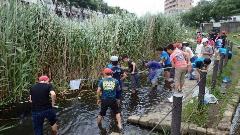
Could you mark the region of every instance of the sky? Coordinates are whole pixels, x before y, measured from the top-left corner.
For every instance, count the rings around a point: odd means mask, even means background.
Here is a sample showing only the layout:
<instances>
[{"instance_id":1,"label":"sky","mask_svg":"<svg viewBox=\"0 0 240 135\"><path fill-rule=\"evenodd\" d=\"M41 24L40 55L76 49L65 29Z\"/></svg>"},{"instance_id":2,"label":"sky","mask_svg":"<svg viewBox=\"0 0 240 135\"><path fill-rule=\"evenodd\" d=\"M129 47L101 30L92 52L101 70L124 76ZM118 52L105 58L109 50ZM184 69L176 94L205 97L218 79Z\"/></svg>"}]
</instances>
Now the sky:
<instances>
[{"instance_id":1,"label":"sky","mask_svg":"<svg viewBox=\"0 0 240 135\"><path fill-rule=\"evenodd\" d=\"M164 11L164 1L166 0L103 0L108 3L109 6L119 6L120 8L128 10L130 12L135 13L139 16L141 16L147 13L155 14L160 12L163 13ZM201 0L194 0L194 4L192 5L196 5L197 2Z\"/></svg>"}]
</instances>

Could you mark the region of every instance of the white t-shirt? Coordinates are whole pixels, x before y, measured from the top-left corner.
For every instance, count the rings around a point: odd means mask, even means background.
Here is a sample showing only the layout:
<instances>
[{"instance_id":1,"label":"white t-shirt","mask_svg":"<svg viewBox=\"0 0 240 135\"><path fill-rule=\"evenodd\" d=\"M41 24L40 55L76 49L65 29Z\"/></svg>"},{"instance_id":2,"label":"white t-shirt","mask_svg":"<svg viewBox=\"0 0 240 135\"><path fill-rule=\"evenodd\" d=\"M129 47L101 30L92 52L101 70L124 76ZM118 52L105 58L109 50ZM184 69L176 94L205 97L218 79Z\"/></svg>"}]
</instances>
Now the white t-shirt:
<instances>
[{"instance_id":1,"label":"white t-shirt","mask_svg":"<svg viewBox=\"0 0 240 135\"><path fill-rule=\"evenodd\" d=\"M195 53L198 57L202 55L201 54L203 48L203 44L197 44L197 46L195 52Z\"/></svg>"},{"instance_id":2,"label":"white t-shirt","mask_svg":"<svg viewBox=\"0 0 240 135\"><path fill-rule=\"evenodd\" d=\"M193 52L190 47L186 47L185 50L185 52L189 53L189 57L192 58L194 56Z\"/></svg>"}]
</instances>

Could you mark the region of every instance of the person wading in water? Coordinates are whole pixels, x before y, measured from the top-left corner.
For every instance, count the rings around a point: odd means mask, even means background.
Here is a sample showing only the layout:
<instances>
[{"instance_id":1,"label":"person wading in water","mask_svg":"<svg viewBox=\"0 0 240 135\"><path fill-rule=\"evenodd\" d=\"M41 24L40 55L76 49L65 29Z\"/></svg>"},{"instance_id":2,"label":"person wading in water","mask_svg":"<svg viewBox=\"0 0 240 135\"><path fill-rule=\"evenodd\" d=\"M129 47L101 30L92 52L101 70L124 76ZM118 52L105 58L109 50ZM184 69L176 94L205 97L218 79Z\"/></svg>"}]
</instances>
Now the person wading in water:
<instances>
[{"instance_id":1,"label":"person wading in water","mask_svg":"<svg viewBox=\"0 0 240 135\"><path fill-rule=\"evenodd\" d=\"M30 95L29 100L32 104L32 119L34 131L35 135L43 135L43 127L44 119L46 118L51 126L52 134L53 135L57 135L57 126L58 126L56 122L57 122L56 114L53 109L56 99L56 95L51 84L49 82L49 78L46 76L42 76L40 77L39 78L39 82L32 86L30 90ZM50 95L51 97L51 102L50 99Z\"/></svg>"},{"instance_id":2,"label":"person wading in water","mask_svg":"<svg viewBox=\"0 0 240 135\"><path fill-rule=\"evenodd\" d=\"M111 108L111 110L116 116L117 121L118 123L118 127L121 132L122 128L121 119L120 113L120 110L118 102L120 98L120 94L117 94L120 86L118 81L112 77L113 71L109 68L105 68L103 71L104 78L99 82L97 92L97 104L101 106L101 109L99 114L97 118L97 123L99 128L102 129L103 129L102 124L102 120L105 115L106 115L106 110L107 112L108 108Z\"/></svg>"}]
</instances>

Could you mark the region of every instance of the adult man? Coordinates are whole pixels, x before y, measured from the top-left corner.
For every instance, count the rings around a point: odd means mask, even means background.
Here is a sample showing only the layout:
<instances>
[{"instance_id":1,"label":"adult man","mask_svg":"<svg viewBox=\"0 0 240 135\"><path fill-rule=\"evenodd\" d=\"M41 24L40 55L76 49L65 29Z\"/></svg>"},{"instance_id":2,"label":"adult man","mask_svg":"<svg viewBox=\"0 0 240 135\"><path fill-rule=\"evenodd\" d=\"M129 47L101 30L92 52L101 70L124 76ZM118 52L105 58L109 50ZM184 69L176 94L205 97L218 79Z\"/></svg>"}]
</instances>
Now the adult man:
<instances>
[{"instance_id":1,"label":"adult man","mask_svg":"<svg viewBox=\"0 0 240 135\"><path fill-rule=\"evenodd\" d=\"M170 76L170 71L172 66L170 60L169 54L165 51L163 51L165 50L161 47L157 48L156 50L160 56L160 62L163 66L164 69L165 67L164 72L164 76L166 80L169 80Z\"/></svg>"},{"instance_id":2,"label":"adult man","mask_svg":"<svg viewBox=\"0 0 240 135\"><path fill-rule=\"evenodd\" d=\"M117 91L119 91L119 83L116 79L112 78L113 71L109 68L105 68L103 71L104 78L99 82L97 92L97 104L101 105L101 110L99 114L97 119L97 123L100 129L102 128L102 120L105 115L108 108L111 108L112 112L116 115L116 118L118 123L118 127L120 130L122 129L120 111L119 106L117 102L118 102L120 97L117 95Z\"/></svg>"},{"instance_id":3,"label":"adult man","mask_svg":"<svg viewBox=\"0 0 240 135\"><path fill-rule=\"evenodd\" d=\"M43 76L39 77L39 82L31 87L30 92L30 101L32 104L32 118L34 131L35 135L43 135L43 127L44 119L46 118L51 126L52 132L53 135L56 135L57 133L57 123L56 114L53 109L56 99L56 95L51 84L49 82L49 78L46 76ZM49 95L51 95L51 101L50 103L50 99Z\"/></svg>"},{"instance_id":4,"label":"adult man","mask_svg":"<svg viewBox=\"0 0 240 135\"><path fill-rule=\"evenodd\" d=\"M201 51L202 55L202 57L205 58L211 58L213 54L214 54L213 49L212 47L208 45L208 41L204 41L206 42L203 42L203 46L204 45L202 49L202 53Z\"/></svg>"}]
</instances>

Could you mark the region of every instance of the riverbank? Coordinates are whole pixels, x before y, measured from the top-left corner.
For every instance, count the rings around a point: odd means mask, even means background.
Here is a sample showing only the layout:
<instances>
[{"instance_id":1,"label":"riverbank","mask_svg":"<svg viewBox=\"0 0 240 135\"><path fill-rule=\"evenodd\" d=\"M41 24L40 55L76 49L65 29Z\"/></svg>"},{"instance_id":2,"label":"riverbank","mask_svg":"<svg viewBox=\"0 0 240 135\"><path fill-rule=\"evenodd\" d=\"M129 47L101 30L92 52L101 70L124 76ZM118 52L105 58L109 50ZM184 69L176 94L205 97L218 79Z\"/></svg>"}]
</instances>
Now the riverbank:
<instances>
[{"instance_id":1,"label":"riverbank","mask_svg":"<svg viewBox=\"0 0 240 135\"><path fill-rule=\"evenodd\" d=\"M182 125L181 129L183 134L229 134L232 121L236 108L239 102L239 98L240 96L238 87L238 83L240 71L239 66L240 68L239 58L240 60L240 51L235 44L233 48L233 57L224 68L222 74L218 76L217 83L217 87L211 91L209 87L210 92L218 98L218 104L213 104L205 105L201 110L197 110L196 105L197 107L197 100L191 100L192 96L189 100L184 100L188 103L183 104ZM160 130L164 133L169 133L171 129L171 113L160 123L159 122L172 108L172 104L168 103L160 103L154 111L150 113L140 116L131 116L128 118L128 122L134 124L140 125L147 128L153 128L156 124L160 124L156 127L156 130ZM226 86L226 88L221 87L222 83L222 79L229 76L232 81L231 84ZM184 94L188 93L193 84L189 83L190 81L186 79L186 88L184 89L185 93ZM226 90L225 94L222 93L223 89ZM208 81L212 80L210 75L208 80ZM210 84L210 82L207 83Z\"/></svg>"}]
</instances>

